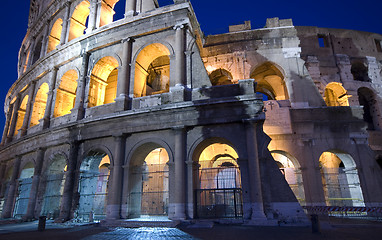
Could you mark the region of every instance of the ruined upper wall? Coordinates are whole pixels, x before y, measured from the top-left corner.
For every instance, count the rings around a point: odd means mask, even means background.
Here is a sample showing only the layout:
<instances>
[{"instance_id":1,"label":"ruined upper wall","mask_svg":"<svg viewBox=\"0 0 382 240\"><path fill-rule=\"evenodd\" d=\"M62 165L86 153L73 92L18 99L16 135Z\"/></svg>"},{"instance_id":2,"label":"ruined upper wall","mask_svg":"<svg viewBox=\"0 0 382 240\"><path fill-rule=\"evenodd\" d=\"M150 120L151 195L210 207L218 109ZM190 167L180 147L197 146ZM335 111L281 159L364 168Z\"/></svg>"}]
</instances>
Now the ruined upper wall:
<instances>
[{"instance_id":1,"label":"ruined upper wall","mask_svg":"<svg viewBox=\"0 0 382 240\"><path fill-rule=\"evenodd\" d=\"M316 56L327 65L331 65L335 64L334 61L333 56L337 54L345 54L352 58L363 58L366 56L370 56L375 57L378 61L382 61L382 52L381 48L382 36L381 34L352 30L336 29L301 26L296 27L298 36L301 42L302 53L302 57L312 55ZM321 38L321 47L319 43L319 38Z\"/></svg>"}]
</instances>

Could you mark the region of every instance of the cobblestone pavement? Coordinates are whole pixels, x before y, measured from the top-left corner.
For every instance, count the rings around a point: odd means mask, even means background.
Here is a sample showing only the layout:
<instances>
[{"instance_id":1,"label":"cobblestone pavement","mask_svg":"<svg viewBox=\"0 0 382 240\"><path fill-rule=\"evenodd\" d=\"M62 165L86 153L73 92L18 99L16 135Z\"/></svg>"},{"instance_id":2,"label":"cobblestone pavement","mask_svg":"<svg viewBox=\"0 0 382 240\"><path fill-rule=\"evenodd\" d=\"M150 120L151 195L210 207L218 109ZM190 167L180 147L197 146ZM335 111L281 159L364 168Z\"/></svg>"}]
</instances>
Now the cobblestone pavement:
<instances>
[{"instance_id":1,"label":"cobblestone pavement","mask_svg":"<svg viewBox=\"0 0 382 240\"><path fill-rule=\"evenodd\" d=\"M139 228L134 228L130 229L126 228L117 228L112 231L108 232L100 233L83 239L86 240L120 240L124 239L145 240L151 240L149 239L156 240L160 239L173 240L186 240L197 239L190 235L178 229L174 228L152 228L143 227Z\"/></svg>"}]
</instances>

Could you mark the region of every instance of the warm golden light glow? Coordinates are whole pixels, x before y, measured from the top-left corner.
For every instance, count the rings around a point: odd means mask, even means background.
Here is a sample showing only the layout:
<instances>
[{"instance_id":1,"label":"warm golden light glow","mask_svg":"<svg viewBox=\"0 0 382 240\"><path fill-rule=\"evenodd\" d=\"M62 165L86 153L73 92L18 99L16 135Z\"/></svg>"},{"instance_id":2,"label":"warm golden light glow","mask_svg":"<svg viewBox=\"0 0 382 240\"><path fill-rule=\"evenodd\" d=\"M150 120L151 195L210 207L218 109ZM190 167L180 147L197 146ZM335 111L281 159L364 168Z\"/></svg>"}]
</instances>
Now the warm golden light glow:
<instances>
[{"instance_id":1,"label":"warm golden light glow","mask_svg":"<svg viewBox=\"0 0 382 240\"><path fill-rule=\"evenodd\" d=\"M47 53L48 53L54 50L60 43L62 28L63 21L60 17L59 19L57 19L52 28L49 37Z\"/></svg>"},{"instance_id":2,"label":"warm golden light glow","mask_svg":"<svg viewBox=\"0 0 382 240\"><path fill-rule=\"evenodd\" d=\"M147 165L158 164L165 164L169 161L169 157L166 150L163 148L157 148L149 153L144 160Z\"/></svg>"},{"instance_id":3,"label":"warm golden light glow","mask_svg":"<svg viewBox=\"0 0 382 240\"><path fill-rule=\"evenodd\" d=\"M233 78L232 74L228 71L220 68L220 69L215 70L209 74L209 77L212 85L215 86L224 85L228 85L233 83Z\"/></svg>"},{"instance_id":4,"label":"warm golden light glow","mask_svg":"<svg viewBox=\"0 0 382 240\"><path fill-rule=\"evenodd\" d=\"M103 0L102 3L101 9L100 26L103 26L113 22L113 17L115 13L114 8L115 4L120 0Z\"/></svg>"},{"instance_id":5,"label":"warm golden light glow","mask_svg":"<svg viewBox=\"0 0 382 240\"><path fill-rule=\"evenodd\" d=\"M206 168L217 167L221 166L222 163L227 162L231 163L235 166L237 167L238 166L236 161L238 157L238 155L234 149L230 146L226 144L215 143L210 145L203 150L199 158L199 164L202 166L199 168Z\"/></svg>"},{"instance_id":6,"label":"warm golden light glow","mask_svg":"<svg viewBox=\"0 0 382 240\"><path fill-rule=\"evenodd\" d=\"M170 61L169 57L170 53L168 49L163 45L158 43L154 43L142 49L138 56L136 60L135 68L134 89L134 97L139 97L167 92L169 91L170 71Z\"/></svg>"},{"instance_id":7,"label":"warm golden light glow","mask_svg":"<svg viewBox=\"0 0 382 240\"><path fill-rule=\"evenodd\" d=\"M41 120L44 116L47 100L49 89L49 87L47 83L43 83L40 87L36 95L35 100L33 107L32 115L31 117L30 126L34 126L39 124L39 120Z\"/></svg>"},{"instance_id":8,"label":"warm golden light glow","mask_svg":"<svg viewBox=\"0 0 382 240\"><path fill-rule=\"evenodd\" d=\"M65 73L61 79L61 82L59 87L57 90L54 112L54 117L64 116L62 115L70 114L71 110L74 106L75 101L76 97L77 84L78 76L77 71L73 70L70 70Z\"/></svg>"},{"instance_id":9,"label":"warm golden light glow","mask_svg":"<svg viewBox=\"0 0 382 240\"><path fill-rule=\"evenodd\" d=\"M343 88L341 83L331 82L326 86L324 99L328 107L329 106L349 106L349 104L348 97L351 95L348 95L346 90Z\"/></svg>"},{"instance_id":10,"label":"warm golden light glow","mask_svg":"<svg viewBox=\"0 0 382 240\"><path fill-rule=\"evenodd\" d=\"M86 0L81 2L81 3L77 5L73 13L70 21L69 40L70 41L74 39L83 35L86 28L86 21L90 13L90 1Z\"/></svg>"},{"instance_id":11,"label":"warm golden light glow","mask_svg":"<svg viewBox=\"0 0 382 240\"><path fill-rule=\"evenodd\" d=\"M108 155L105 155L102 159L99 165L99 168L106 167L108 167L110 164L110 159Z\"/></svg>"},{"instance_id":12,"label":"warm golden light glow","mask_svg":"<svg viewBox=\"0 0 382 240\"><path fill-rule=\"evenodd\" d=\"M15 131L14 135L17 135L19 130L20 130L23 124L24 119L26 111L26 109L29 97L27 94L23 99L21 103L20 107L17 113L17 119Z\"/></svg>"},{"instance_id":13,"label":"warm golden light glow","mask_svg":"<svg viewBox=\"0 0 382 240\"><path fill-rule=\"evenodd\" d=\"M254 70L251 75L251 78L255 79L257 84L256 91L267 95L269 100L285 100L289 98L288 95L284 80L284 77L280 70L270 62L266 62Z\"/></svg>"},{"instance_id":14,"label":"warm golden light glow","mask_svg":"<svg viewBox=\"0 0 382 240\"><path fill-rule=\"evenodd\" d=\"M108 56L100 59L94 67L91 76L89 90L88 107L92 107L110 103L112 103L116 97L117 85L118 75L118 71L117 69L119 65L117 60L115 58Z\"/></svg>"}]
</instances>

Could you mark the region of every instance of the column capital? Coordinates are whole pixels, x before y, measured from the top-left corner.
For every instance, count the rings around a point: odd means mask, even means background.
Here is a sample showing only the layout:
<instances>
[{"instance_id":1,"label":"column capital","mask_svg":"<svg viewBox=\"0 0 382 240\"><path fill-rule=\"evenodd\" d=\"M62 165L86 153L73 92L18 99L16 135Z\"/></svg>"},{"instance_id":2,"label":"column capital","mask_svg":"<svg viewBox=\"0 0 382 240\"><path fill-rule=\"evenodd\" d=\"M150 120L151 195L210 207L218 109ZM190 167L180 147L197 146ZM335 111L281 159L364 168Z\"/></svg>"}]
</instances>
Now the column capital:
<instances>
[{"instance_id":1,"label":"column capital","mask_svg":"<svg viewBox=\"0 0 382 240\"><path fill-rule=\"evenodd\" d=\"M187 127L184 125L179 125L171 127L172 130L176 131L180 131L185 129Z\"/></svg>"},{"instance_id":2,"label":"column capital","mask_svg":"<svg viewBox=\"0 0 382 240\"><path fill-rule=\"evenodd\" d=\"M182 24L178 24L174 25L173 29L176 30L185 29L187 27L186 23L180 23Z\"/></svg>"},{"instance_id":3,"label":"column capital","mask_svg":"<svg viewBox=\"0 0 382 240\"><path fill-rule=\"evenodd\" d=\"M132 37L127 37L129 38L125 38L121 40L121 43L132 42L130 43L135 42L135 39Z\"/></svg>"},{"instance_id":4,"label":"column capital","mask_svg":"<svg viewBox=\"0 0 382 240\"><path fill-rule=\"evenodd\" d=\"M259 123L259 119L253 118L247 118L249 119L245 119L241 120L244 121L242 122L249 125L253 125L255 126Z\"/></svg>"},{"instance_id":5,"label":"column capital","mask_svg":"<svg viewBox=\"0 0 382 240\"><path fill-rule=\"evenodd\" d=\"M64 7L70 7L71 6L71 2L69 1L64 3Z\"/></svg>"}]
</instances>

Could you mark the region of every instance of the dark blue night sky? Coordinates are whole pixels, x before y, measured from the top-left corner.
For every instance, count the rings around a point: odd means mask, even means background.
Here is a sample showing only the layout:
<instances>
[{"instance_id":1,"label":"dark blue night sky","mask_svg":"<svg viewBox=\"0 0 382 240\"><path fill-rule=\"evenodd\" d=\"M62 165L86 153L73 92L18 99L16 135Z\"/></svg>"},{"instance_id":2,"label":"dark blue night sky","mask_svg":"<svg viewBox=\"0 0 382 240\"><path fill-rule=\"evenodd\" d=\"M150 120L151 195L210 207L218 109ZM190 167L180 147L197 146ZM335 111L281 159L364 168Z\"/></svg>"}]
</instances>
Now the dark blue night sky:
<instances>
[{"instance_id":1,"label":"dark blue night sky","mask_svg":"<svg viewBox=\"0 0 382 240\"><path fill-rule=\"evenodd\" d=\"M382 0L365 0L361 1L329 0L308 1L296 0L275 0L271 1L241 0L232 1L222 0L191 0L195 11L203 32L207 35L227 32L229 25L241 24L246 20L251 20L253 30L264 26L267 18L278 17L282 19L288 18L292 18L295 26L313 26L333 28L351 29L378 33L382 34L382 19L381 14L382 4ZM29 0L1 0L2 4L1 9L0 20L2 29L1 33L0 44L3 55L1 59L2 74L1 77L2 85L0 89L0 98L1 110L3 107L3 103L8 90L17 79L17 59L20 46L26 32L29 10ZM116 6L116 19L120 18L123 14L124 0L121 0ZM2 132L4 124L4 114L0 112L0 128ZM158 0L161 6L171 4L173 0Z\"/></svg>"}]
</instances>

